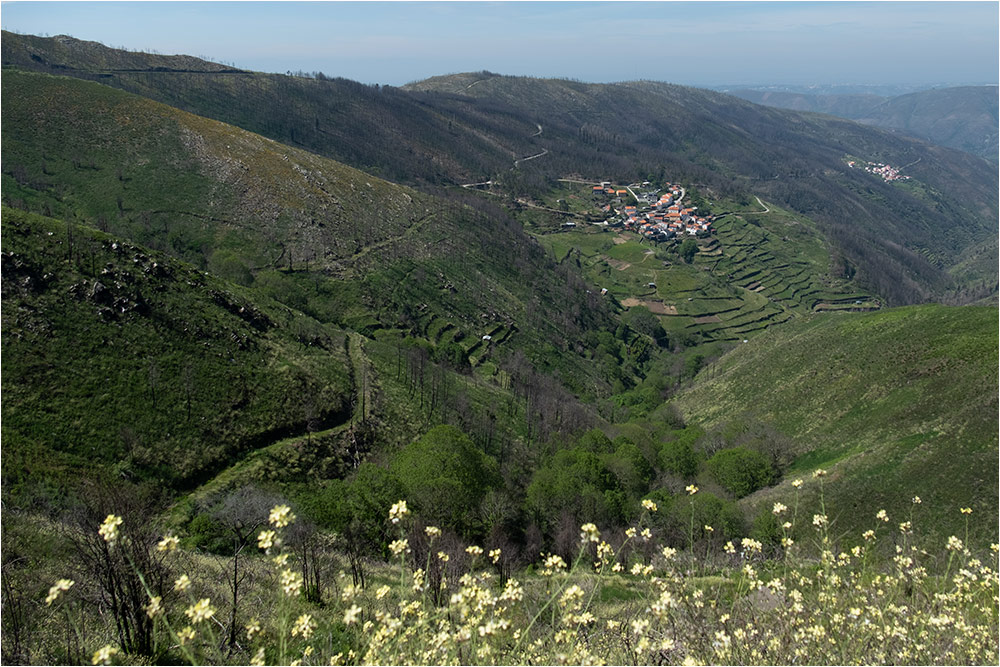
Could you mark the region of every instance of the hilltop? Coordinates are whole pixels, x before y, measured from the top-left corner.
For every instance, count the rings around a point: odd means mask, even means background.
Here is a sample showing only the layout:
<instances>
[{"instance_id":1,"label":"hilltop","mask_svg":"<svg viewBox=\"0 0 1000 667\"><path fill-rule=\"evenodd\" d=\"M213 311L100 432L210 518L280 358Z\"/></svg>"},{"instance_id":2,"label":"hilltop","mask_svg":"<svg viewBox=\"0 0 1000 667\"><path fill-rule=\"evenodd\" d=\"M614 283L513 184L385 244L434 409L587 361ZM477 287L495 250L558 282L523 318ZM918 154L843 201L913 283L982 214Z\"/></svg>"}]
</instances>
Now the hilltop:
<instances>
[{"instance_id":1,"label":"hilltop","mask_svg":"<svg viewBox=\"0 0 1000 667\"><path fill-rule=\"evenodd\" d=\"M221 120L399 182L422 187L497 180L511 196L536 195L550 189L553 180L571 174L626 182L665 176L700 185L718 196L751 193L816 221L826 240L852 263L863 286L897 304L936 299L969 302L994 294L996 269L991 254L969 261L976 248L995 237L997 170L968 155L854 123L763 107L710 91L650 82L599 85L478 73L437 77L400 88L368 86L322 75L311 78L253 73L111 72L100 81L206 116ZM5 35L5 66L44 68L31 55L53 63L52 42ZM905 167L912 187L881 183L846 166L850 157ZM60 55L64 73L85 77L95 56L83 50Z\"/></svg>"},{"instance_id":2,"label":"hilltop","mask_svg":"<svg viewBox=\"0 0 1000 667\"><path fill-rule=\"evenodd\" d=\"M66 35L58 35L50 38L4 32L0 51L4 63L38 71L67 74L71 72L84 73L100 77L116 72L162 72L237 73L239 69L188 55L168 55L109 48L98 42L82 40Z\"/></svg>"}]
</instances>

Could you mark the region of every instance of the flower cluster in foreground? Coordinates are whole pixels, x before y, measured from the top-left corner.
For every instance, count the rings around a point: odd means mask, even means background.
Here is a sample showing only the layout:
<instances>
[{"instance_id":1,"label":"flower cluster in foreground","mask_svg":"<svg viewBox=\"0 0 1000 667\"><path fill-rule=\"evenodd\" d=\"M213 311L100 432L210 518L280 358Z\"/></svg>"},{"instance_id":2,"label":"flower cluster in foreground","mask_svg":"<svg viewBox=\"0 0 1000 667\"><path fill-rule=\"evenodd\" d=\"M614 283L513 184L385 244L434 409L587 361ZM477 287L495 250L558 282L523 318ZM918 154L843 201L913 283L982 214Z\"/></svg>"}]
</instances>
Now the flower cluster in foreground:
<instances>
[{"instance_id":1,"label":"flower cluster in foreground","mask_svg":"<svg viewBox=\"0 0 1000 667\"><path fill-rule=\"evenodd\" d=\"M798 515L777 501L770 512L781 521L783 548L769 561L762 542L748 537L701 556L656 543L646 519L658 509L653 501L643 501L640 521L614 544L593 522L581 525L575 559L542 553L535 568L513 577L502 569L502 549L468 545L462 557L472 564L464 571L441 576L450 558L436 543L443 533L433 526L407 528L413 517L403 500L390 510L387 522L399 535L388 547L393 559L376 584L365 586L342 573L325 606L309 606L303 593L305 580L293 553L283 550L282 533L297 519L288 506L275 506L257 541L273 571L273 613L242 624L240 653L229 657L211 632L223 621L209 597L193 596L192 581L185 573L174 581L172 596L189 597L178 609L168 610L161 597L151 595L145 612L185 659L193 663L240 661L255 664L824 664L997 664L998 620L997 544L986 554L972 554L965 539L950 535L933 554L911 545L915 518L897 524L882 510L872 516L871 528L855 538L830 533L835 521L824 512L804 516L801 527L814 535L808 550L788 537ZM121 650L110 643L93 652L93 664L109 664L123 658ZM68 594L74 582L61 578L49 589L48 605ZM110 515L99 531L108 542L115 540L122 519ZM417 563L416 539L429 540ZM175 550L176 537L159 543Z\"/></svg>"}]
</instances>

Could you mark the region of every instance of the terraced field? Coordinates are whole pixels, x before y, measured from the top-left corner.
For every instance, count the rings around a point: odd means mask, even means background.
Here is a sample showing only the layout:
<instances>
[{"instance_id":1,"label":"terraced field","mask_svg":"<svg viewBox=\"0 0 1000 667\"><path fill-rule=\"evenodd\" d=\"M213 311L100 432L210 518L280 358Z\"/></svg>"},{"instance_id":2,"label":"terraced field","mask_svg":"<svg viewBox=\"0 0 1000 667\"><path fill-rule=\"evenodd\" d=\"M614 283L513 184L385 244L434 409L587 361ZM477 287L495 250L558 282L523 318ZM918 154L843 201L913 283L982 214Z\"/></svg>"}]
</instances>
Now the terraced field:
<instances>
[{"instance_id":1,"label":"terraced field","mask_svg":"<svg viewBox=\"0 0 1000 667\"><path fill-rule=\"evenodd\" d=\"M677 242L654 243L628 232L595 226L538 235L539 240L558 262L570 261L580 265L597 289L604 289L625 308L643 306L658 316L665 330L695 343L741 341L764 329L809 312L838 310L859 311L880 309L881 303L870 295L855 290L849 282L833 278L829 273L830 257L825 244L810 222L770 205L765 212L758 207L741 207L733 202L718 202L714 206L730 212L715 220L713 237L699 240L699 251L691 265L684 263L676 253Z\"/></svg>"}]
</instances>

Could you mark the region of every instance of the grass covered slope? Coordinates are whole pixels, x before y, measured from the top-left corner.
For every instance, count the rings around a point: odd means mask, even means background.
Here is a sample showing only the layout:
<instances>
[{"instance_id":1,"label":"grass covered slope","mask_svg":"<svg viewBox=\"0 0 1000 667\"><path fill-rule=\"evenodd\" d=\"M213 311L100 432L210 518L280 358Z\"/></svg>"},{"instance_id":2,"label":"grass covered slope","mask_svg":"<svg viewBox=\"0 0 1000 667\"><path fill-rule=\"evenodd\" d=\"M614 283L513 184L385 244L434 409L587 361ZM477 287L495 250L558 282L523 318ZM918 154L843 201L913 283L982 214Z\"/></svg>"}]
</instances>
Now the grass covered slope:
<instances>
[{"instance_id":1,"label":"grass covered slope","mask_svg":"<svg viewBox=\"0 0 1000 667\"><path fill-rule=\"evenodd\" d=\"M308 418L324 428L343 422L350 415L353 387L342 332L180 262L86 227L3 208L3 484L16 500L37 497L48 484L74 486L78 475L101 475L178 487L190 486L252 449L285 435L306 433Z\"/></svg>"},{"instance_id":2,"label":"grass covered slope","mask_svg":"<svg viewBox=\"0 0 1000 667\"><path fill-rule=\"evenodd\" d=\"M80 215L140 243L169 250L192 261L228 264L232 273L242 263L245 270L312 260L328 266L351 257L365 246L399 236L429 214L427 201L415 193L347 167L236 128L91 82L8 70L3 77L4 106L3 151L6 198L48 207L56 216Z\"/></svg>"},{"instance_id":3,"label":"grass covered slope","mask_svg":"<svg viewBox=\"0 0 1000 667\"><path fill-rule=\"evenodd\" d=\"M566 383L586 393L604 393L601 369L589 369L567 342L589 327L608 328L611 312L567 271L553 271L554 264L517 224L496 207L480 201L448 201L392 184L346 166L233 127L92 82L7 69L3 81L6 100L3 130L3 197L10 205L83 221L140 244L172 254L234 282L252 287L316 318L367 333L386 328L423 337L436 345L459 344L455 354L479 362L490 345L475 346L486 334L503 344L510 338L541 366L561 367Z\"/></svg>"},{"instance_id":4,"label":"grass covered slope","mask_svg":"<svg viewBox=\"0 0 1000 667\"><path fill-rule=\"evenodd\" d=\"M785 477L788 481L822 466L838 481L830 486L828 500L845 529L860 525L871 518L866 512L882 506L902 521L915 494L924 500L921 512L931 520L935 534L957 533L955 507L972 507L975 533L985 540L995 535L998 491L997 384L997 309L988 307L950 308L930 304L851 316L818 316L769 332L723 357L713 369L701 374L693 387L679 395L675 402L689 420L709 428L738 429L764 422L792 440L797 457ZM772 492L787 495L787 483ZM755 500L765 506L770 491Z\"/></svg>"}]
</instances>

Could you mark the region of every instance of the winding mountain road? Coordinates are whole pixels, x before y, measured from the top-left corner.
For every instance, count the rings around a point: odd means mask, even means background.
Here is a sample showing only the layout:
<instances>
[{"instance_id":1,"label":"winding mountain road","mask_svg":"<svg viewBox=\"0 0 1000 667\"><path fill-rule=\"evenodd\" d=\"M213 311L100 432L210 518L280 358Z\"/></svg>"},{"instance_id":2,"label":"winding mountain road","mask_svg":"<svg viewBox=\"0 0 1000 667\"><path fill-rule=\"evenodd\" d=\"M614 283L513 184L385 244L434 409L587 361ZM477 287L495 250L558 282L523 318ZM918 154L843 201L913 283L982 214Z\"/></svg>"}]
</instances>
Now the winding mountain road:
<instances>
[{"instance_id":1,"label":"winding mountain road","mask_svg":"<svg viewBox=\"0 0 1000 667\"><path fill-rule=\"evenodd\" d=\"M541 150L543 151L537 154L514 160L514 167L517 168L519 164L523 162L541 157L545 155L549 152L546 148ZM541 135L543 131L542 125L536 123L538 130L535 134L531 135L530 138L533 138Z\"/></svg>"}]
</instances>

